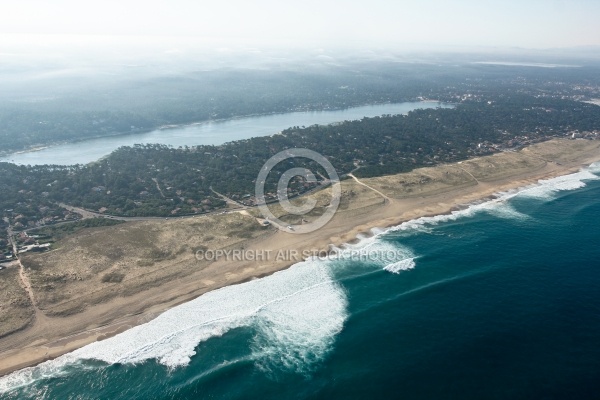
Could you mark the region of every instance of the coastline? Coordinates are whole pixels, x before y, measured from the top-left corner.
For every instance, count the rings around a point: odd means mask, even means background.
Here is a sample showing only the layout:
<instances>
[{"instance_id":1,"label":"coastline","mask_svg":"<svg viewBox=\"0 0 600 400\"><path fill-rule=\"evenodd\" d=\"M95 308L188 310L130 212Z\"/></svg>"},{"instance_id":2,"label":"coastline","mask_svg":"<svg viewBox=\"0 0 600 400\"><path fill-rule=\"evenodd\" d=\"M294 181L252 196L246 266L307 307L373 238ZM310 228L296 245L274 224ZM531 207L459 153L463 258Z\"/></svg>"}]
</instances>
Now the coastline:
<instances>
[{"instance_id":1,"label":"coastline","mask_svg":"<svg viewBox=\"0 0 600 400\"><path fill-rule=\"evenodd\" d=\"M35 323L22 331L0 339L0 347L8 350L0 352L0 376L58 357L93 342L111 337L132 327L149 321L168 309L189 301L209 291L266 276L289 267L296 262L282 261L258 267L247 262L215 262L212 268L217 271L210 281L194 279L178 280L126 297L119 297L102 304L92 306L89 310L64 318L52 318L39 314ZM405 198L383 199L380 206L368 208L365 212L353 212L350 219L341 211L328 225L309 235L295 235L283 232L278 232L251 242L248 249L295 250L327 250L332 246L340 247L372 233L373 228L387 229L418 218L447 214L471 204L494 198L500 193L526 187L541 180L574 173L600 159L599 142L594 142L594 148L567 161L555 162L549 161L542 167L487 181L478 181L474 185L454 187L428 195ZM44 332L44 338L27 342L28 337L35 338L34 332ZM63 325L62 329L52 330L58 324ZM557 141L560 146L569 142ZM92 321L98 321L96 327Z\"/></svg>"}]
</instances>

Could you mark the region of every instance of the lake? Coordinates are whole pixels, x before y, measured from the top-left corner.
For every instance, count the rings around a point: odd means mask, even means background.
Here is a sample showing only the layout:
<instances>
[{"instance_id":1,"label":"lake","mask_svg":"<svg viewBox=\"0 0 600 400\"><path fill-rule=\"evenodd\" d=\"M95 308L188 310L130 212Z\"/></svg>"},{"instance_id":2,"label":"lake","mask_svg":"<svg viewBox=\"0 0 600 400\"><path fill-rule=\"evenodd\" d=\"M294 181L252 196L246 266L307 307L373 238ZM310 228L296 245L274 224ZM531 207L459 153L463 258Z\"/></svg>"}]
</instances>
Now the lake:
<instances>
[{"instance_id":1,"label":"lake","mask_svg":"<svg viewBox=\"0 0 600 400\"><path fill-rule=\"evenodd\" d=\"M446 104L434 102L404 102L406 103L385 104L356 107L342 110L324 111L297 112L238 118L219 121L210 121L172 128L165 128L143 133L129 134L90 139L47 147L40 150L15 153L0 158L0 162L10 162L21 165L32 165L55 164L65 165L86 164L97 160L109 154L121 146L155 143L175 146L218 145L231 141L272 135L292 126L308 126L318 124L328 124L348 120L355 120L389 114L405 114L412 110L421 108L452 107Z\"/></svg>"}]
</instances>

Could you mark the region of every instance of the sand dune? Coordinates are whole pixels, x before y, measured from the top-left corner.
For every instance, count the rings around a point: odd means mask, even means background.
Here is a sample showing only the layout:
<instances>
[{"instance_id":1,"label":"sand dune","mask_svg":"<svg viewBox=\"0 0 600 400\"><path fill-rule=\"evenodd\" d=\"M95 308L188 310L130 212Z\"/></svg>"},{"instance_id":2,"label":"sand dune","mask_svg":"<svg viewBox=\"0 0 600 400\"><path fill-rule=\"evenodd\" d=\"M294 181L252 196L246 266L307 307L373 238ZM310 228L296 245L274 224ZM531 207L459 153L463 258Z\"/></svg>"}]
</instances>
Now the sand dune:
<instances>
[{"instance_id":1,"label":"sand dune","mask_svg":"<svg viewBox=\"0 0 600 400\"><path fill-rule=\"evenodd\" d=\"M59 241L57 249L47 253L21 257L34 292L37 309L32 307L22 289L2 291L0 298L0 320L6 332L22 329L0 338L0 375L60 355L97 340L109 337L128 328L152 319L165 310L214 289L267 275L287 267L294 261L291 257L235 260L223 259L214 262L196 259L197 250L236 250L242 252L257 250L272 253L327 250L330 245L340 246L377 227L383 228L426 215L440 214L499 192L524 186L542 179L569 173L600 159L600 141L570 140L552 140L515 152L506 152L449 165L418 169L409 173L359 180L343 180L341 204L333 219L324 227L308 235L296 235L260 226L255 211L208 216L176 221L147 221L85 230ZM15 266L0 271L0 288L16 288ZM317 211L304 217L309 221L329 203L329 188L311 195L317 202ZM290 216L276 205L271 212L289 223L301 223L302 217Z\"/></svg>"}]
</instances>

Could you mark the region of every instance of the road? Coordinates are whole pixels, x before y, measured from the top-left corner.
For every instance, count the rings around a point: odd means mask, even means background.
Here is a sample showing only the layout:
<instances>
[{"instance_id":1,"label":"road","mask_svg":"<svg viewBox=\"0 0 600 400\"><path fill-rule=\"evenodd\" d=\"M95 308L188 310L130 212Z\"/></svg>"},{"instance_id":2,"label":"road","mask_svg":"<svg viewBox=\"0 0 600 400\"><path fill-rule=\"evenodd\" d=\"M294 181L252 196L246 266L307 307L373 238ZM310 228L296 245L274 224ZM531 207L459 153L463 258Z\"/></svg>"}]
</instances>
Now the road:
<instances>
[{"instance_id":1,"label":"road","mask_svg":"<svg viewBox=\"0 0 600 400\"><path fill-rule=\"evenodd\" d=\"M392 199L383 193L376 189L366 184L361 181L351 173L348 173L347 176L349 176L354 179L354 181L363 186L375 192L385 199L385 201L391 203Z\"/></svg>"},{"instance_id":2,"label":"road","mask_svg":"<svg viewBox=\"0 0 600 400\"><path fill-rule=\"evenodd\" d=\"M157 189L160 193L163 198L167 198L166 197L161 188L157 179L156 178L153 178L151 179L155 182Z\"/></svg>"},{"instance_id":3,"label":"road","mask_svg":"<svg viewBox=\"0 0 600 400\"><path fill-rule=\"evenodd\" d=\"M26 292L30 300L32 306L35 312L36 319L43 317L42 313L37 306L37 303L32 289L31 284L27 275L24 267L19 258L18 253L18 249L16 241L14 238L14 233L10 225L7 227L8 239L13 249L13 256L19 267L19 276L21 283L21 285ZM5 220L8 224L8 220L6 217Z\"/></svg>"},{"instance_id":4,"label":"road","mask_svg":"<svg viewBox=\"0 0 600 400\"><path fill-rule=\"evenodd\" d=\"M103 218L129 222L138 221L150 221L154 220L175 219L182 219L195 218L199 216L203 216L211 214L217 214L225 212L223 211L217 212L217 211L209 213L203 214L183 216L171 217L130 217L114 216L91 211L81 208L72 206L62 203L58 203L59 206L72 212L82 215L83 219L96 218Z\"/></svg>"},{"instance_id":5,"label":"road","mask_svg":"<svg viewBox=\"0 0 600 400\"><path fill-rule=\"evenodd\" d=\"M186 219L212 215L224 214L238 212L242 210L248 210L256 208L258 206L246 206L218 192L214 191L211 186L210 190L225 201L230 205L236 207L236 209L225 210L221 209L202 214L171 217L132 217L114 216L92 211L77 207L72 206L62 203L56 203L61 207L69 211L82 215L83 219L96 218L104 218L127 222L142 221L152 221L170 219ZM318 186L296 197L306 196L323 189L327 187L331 184L331 181L325 180ZM376 191L386 198L388 198L380 192ZM66 223L70 221L65 221Z\"/></svg>"},{"instance_id":6,"label":"road","mask_svg":"<svg viewBox=\"0 0 600 400\"><path fill-rule=\"evenodd\" d=\"M210 189L212 192L224 200L226 203L231 205L235 207L239 207L243 209L246 209L250 207L248 206L247 206L232 199L214 190L211 185Z\"/></svg>"},{"instance_id":7,"label":"road","mask_svg":"<svg viewBox=\"0 0 600 400\"><path fill-rule=\"evenodd\" d=\"M116 216L104 214L87 210L81 208L68 205L63 203L59 203L59 206L73 212L80 214L84 219L93 218L103 218L116 220L133 222L134 221L150 221L154 220L175 219L181 219L194 218L199 216L211 214L212 213L203 214L182 216L172 217L130 217ZM219 212L212 212L216 214Z\"/></svg>"},{"instance_id":8,"label":"road","mask_svg":"<svg viewBox=\"0 0 600 400\"><path fill-rule=\"evenodd\" d=\"M480 183L476 177L470 172L465 169L459 165L458 168L462 170L462 171L466 173L474 179L477 184L481 184ZM459 163L460 165L460 162Z\"/></svg>"}]
</instances>

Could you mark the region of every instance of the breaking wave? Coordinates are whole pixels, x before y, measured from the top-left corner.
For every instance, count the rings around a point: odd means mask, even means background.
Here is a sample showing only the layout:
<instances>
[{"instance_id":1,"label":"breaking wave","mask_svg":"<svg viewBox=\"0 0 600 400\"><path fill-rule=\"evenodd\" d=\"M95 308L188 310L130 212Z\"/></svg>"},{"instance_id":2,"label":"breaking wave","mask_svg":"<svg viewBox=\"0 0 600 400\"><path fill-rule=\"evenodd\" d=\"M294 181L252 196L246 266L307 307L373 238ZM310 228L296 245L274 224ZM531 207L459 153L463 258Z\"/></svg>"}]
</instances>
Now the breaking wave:
<instances>
[{"instance_id":1,"label":"breaking wave","mask_svg":"<svg viewBox=\"0 0 600 400\"><path fill-rule=\"evenodd\" d=\"M310 259L267 277L209 292L196 299L167 311L148 323L138 326L111 338L91 344L73 352L31 368L21 370L0 379L0 393L5 393L39 380L78 372L77 368L98 368L82 362L86 360L98 360L109 364L124 363L140 363L153 359L170 368L182 367L189 363L198 345L211 338L222 336L234 328L251 327L255 333L251 343L251 359L258 367L267 372L282 368L301 373L307 373L329 353L348 316L346 292L335 279L332 269L340 263ZM541 181L536 184L513 191L498 194L496 198L442 215L418 218L388 229L373 229L371 237L363 237L356 243L337 248L335 258L342 261L353 255L378 255L368 259L370 264L394 274L414 269L418 258L410 248L385 240L385 235L396 232L427 232L433 226L484 212L503 218L524 219L530 217L515 210L508 202L511 198L520 197L547 200L555 197L558 192L583 188L586 180L599 180L600 162L577 173Z\"/></svg>"},{"instance_id":2,"label":"breaking wave","mask_svg":"<svg viewBox=\"0 0 600 400\"><path fill-rule=\"evenodd\" d=\"M405 222L388 230L388 232L407 232L416 231L421 232L429 226L434 226L444 222L453 221L466 217L470 217L482 212L503 218L521 219L521 221L530 217L513 208L509 201L514 198L530 198L544 200L553 200L559 192L579 189L586 186L585 181L600 180L600 176L595 174L600 172L600 163L594 163L579 172L546 180L541 180L534 184L511 191L498 193L496 198L483 202L472 204L463 209L453 211L449 213L430 217L424 217Z\"/></svg>"},{"instance_id":3,"label":"breaking wave","mask_svg":"<svg viewBox=\"0 0 600 400\"><path fill-rule=\"evenodd\" d=\"M416 265L415 261L416 257L412 249L407 246L396 243L392 243L385 239L385 236L390 230L379 230L372 229L373 236L367 237L360 237L358 243L351 245L346 245L341 248L336 249L336 257L342 261L359 261L370 265L374 265L386 271L396 274L406 270L413 269Z\"/></svg>"},{"instance_id":4,"label":"breaking wave","mask_svg":"<svg viewBox=\"0 0 600 400\"><path fill-rule=\"evenodd\" d=\"M399 274L402 271L411 270L409 269L414 269L416 265L414 259L415 258L408 258L388 265L383 269L387 271L395 274Z\"/></svg>"},{"instance_id":5,"label":"breaking wave","mask_svg":"<svg viewBox=\"0 0 600 400\"><path fill-rule=\"evenodd\" d=\"M255 331L252 348L256 364L266 370L281 366L302 373L307 372L328 353L347 317L347 301L344 289L334 282L327 262L307 261L296 264L288 269L264 278L211 291L194 300L169 310L150 322L133 328L114 337L89 345L51 361L19 371L0 379L0 393L30 384L38 380L67 374L70 366L82 366L82 360L99 360L109 364L124 363L139 363L153 359L170 368L182 367L188 364L198 344L211 338L221 336L232 329L240 327L252 327Z\"/></svg>"},{"instance_id":6,"label":"breaking wave","mask_svg":"<svg viewBox=\"0 0 600 400\"><path fill-rule=\"evenodd\" d=\"M538 184L527 187L521 190L517 194L518 196L523 197L535 198L543 200L552 200L559 191L569 191L579 189L586 186L585 181L600 179L594 172L599 172L597 164L593 164L588 168L584 169L577 173L567 175L545 180L540 180Z\"/></svg>"}]
</instances>

